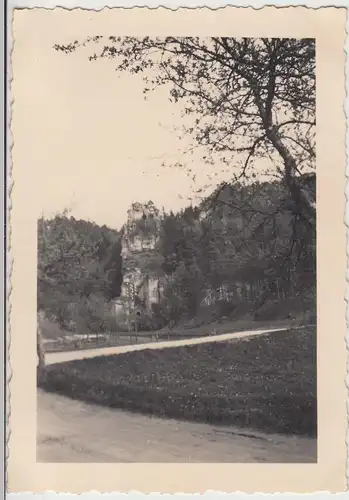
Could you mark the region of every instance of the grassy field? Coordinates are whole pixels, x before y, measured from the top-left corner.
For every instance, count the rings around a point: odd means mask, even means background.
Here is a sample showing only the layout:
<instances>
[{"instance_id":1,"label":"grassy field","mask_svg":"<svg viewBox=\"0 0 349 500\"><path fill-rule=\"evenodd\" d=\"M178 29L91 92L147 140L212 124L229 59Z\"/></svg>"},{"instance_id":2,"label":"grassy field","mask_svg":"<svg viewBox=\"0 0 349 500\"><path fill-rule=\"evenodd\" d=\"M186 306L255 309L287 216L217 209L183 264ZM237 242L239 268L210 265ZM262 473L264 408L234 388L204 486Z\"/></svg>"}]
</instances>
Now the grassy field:
<instances>
[{"instance_id":1,"label":"grassy field","mask_svg":"<svg viewBox=\"0 0 349 500\"><path fill-rule=\"evenodd\" d=\"M247 340L239 340L153 350L149 349L142 351L76 361L48 366L39 378L38 383L45 390L66 395L80 400L154 415L244 427L269 432L315 436L317 427L316 392L316 328L309 327L304 329L269 334Z\"/></svg>"}]
</instances>

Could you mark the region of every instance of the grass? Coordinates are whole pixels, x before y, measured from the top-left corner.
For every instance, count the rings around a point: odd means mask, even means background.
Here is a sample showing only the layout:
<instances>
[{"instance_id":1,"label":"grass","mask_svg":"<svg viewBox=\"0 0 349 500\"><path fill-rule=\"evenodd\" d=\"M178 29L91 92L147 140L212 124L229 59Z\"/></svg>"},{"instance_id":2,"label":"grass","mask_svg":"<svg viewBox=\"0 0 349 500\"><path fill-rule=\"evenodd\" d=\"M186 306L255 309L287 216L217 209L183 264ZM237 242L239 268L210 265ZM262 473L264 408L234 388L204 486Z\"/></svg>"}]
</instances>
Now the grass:
<instances>
[{"instance_id":1,"label":"grass","mask_svg":"<svg viewBox=\"0 0 349 500\"><path fill-rule=\"evenodd\" d=\"M250 428L267 432L315 436L317 424L316 383L316 328L308 328L278 332L245 340L211 343L154 350L147 349L142 351L75 361L48 366L39 379L39 385L46 390L66 395L80 400L154 415Z\"/></svg>"}]
</instances>

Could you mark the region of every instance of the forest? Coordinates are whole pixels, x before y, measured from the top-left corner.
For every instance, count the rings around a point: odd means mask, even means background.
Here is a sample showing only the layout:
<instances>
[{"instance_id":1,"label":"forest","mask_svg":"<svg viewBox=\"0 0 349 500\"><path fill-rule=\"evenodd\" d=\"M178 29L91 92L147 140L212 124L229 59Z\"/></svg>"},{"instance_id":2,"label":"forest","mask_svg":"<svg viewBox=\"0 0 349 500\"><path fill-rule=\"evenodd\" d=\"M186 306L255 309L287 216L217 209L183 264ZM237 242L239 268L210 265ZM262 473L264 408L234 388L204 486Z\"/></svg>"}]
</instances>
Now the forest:
<instances>
[{"instance_id":1,"label":"forest","mask_svg":"<svg viewBox=\"0 0 349 500\"><path fill-rule=\"evenodd\" d=\"M184 316L190 318L200 314L203 305L212 305L213 318L234 314L235 318L250 312L269 320L277 319L276 315L288 315L309 308L314 310L316 290L316 231L298 211L280 181L244 185L235 184L221 186L197 208L190 207L178 214L169 213L163 221L159 247L162 258L162 269L167 279L162 306L166 311L168 319L176 320ZM304 175L302 180L315 198L315 174Z\"/></svg>"},{"instance_id":2,"label":"forest","mask_svg":"<svg viewBox=\"0 0 349 500\"><path fill-rule=\"evenodd\" d=\"M115 322L108 303L110 299L120 294L121 276L120 236L118 232L105 226L101 227L91 222L76 219L63 214L50 219L41 218L38 222L38 263L37 302L38 310L43 312L48 319L66 331L104 331L115 327Z\"/></svg>"},{"instance_id":3,"label":"forest","mask_svg":"<svg viewBox=\"0 0 349 500\"><path fill-rule=\"evenodd\" d=\"M152 260L153 269L164 284L160 302L154 305L146 329L156 329L197 318L207 322L223 318L239 318L248 315L254 319L268 320L281 319L300 313L315 314L316 292L316 229L300 212L281 180L269 182L256 182L246 185L237 182L219 185L214 192L195 206L189 206L178 213L168 212L161 216L160 231L157 238L156 255ZM120 296L123 277L121 251L123 229L118 231L63 214L50 219L41 218L38 222L38 310L43 311L45 316L65 331L82 332L95 332L112 331L119 328L112 310L111 301ZM315 174L304 174L300 179L315 200L316 182Z\"/></svg>"}]
</instances>

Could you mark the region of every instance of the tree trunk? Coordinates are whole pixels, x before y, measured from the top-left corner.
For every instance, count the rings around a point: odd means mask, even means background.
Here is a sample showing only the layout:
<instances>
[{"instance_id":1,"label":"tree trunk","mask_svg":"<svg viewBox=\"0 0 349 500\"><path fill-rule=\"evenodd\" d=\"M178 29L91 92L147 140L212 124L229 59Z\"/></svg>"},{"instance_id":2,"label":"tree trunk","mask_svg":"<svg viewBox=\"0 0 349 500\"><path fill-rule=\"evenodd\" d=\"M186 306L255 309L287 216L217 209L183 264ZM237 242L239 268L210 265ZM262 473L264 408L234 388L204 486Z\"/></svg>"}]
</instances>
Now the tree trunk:
<instances>
[{"instance_id":1,"label":"tree trunk","mask_svg":"<svg viewBox=\"0 0 349 500\"><path fill-rule=\"evenodd\" d=\"M311 225L315 226L316 216L316 202L312 198L306 188L303 187L298 180L296 175L297 169L296 161L282 141L282 140L275 126L270 126L267 131L267 136L270 141L278 152L283 160L285 168L285 181L293 200L297 206L298 212L306 218Z\"/></svg>"}]
</instances>

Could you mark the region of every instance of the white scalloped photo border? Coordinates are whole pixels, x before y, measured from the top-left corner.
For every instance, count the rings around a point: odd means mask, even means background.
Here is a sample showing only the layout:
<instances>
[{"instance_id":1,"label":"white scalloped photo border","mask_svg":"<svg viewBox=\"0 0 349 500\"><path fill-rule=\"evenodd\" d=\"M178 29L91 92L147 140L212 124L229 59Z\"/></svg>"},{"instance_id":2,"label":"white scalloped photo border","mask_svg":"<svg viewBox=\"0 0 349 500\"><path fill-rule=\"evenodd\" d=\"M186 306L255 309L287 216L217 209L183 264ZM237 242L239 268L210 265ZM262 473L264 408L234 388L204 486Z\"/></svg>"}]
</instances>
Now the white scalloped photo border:
<instances>
[{"instance_id":1,"label":"white scalloped photo border","mask_svg":"<svg viewBox=\"0 0 349 500\"><path fill-rule=\"evenodd\" d=\"M7 199L7 250L7 267L6 272L7 292L6 296L7 306L7 312L5 320L7 335L6 333L5 356L8 361L11 335L9 321L11 309L11 271L13 263L10 256L11 241L10 221L12 180L11 171L11 150L13 145L10 127L11 121L11 106L13 98L10 93L10 85L12 77L10 61L10 56L12 49L12 40L11 25L13 8L37 8L53 9L58 7L70 10L77 8L98 11L108 8L120 7L127 9L138 7L154 9L164 7L173 10L180 8L186 8L193 9L205 7L215 10L224 8L228 6L259 9L269 6L276 7L303 6L313 9L325 7L347 7L345 54L346 52L346 86L345 115L348 124L349 108L349 0L335 0L331 2L322 0L283 0L272 2L241 0L230 1L214 0L197 1L193 0L149 0L145 1L123 0L58 0L7 0L7 7L7 36L7 103L7 140L6 144L7 152L6 178L7 182L5 195ZM83 500L99 500L102 495L104 500L137 500L141 500L145 495L152 500L161 500L165 497L175 497L175 500L213 500L217 498L227 500L247 500L252 496L257 500L263 500L267 496L272 496L286 500L296 500L300 497L319 500L326 500L330 497L335 497L339 500L349 500L349 493L339 493L333 494L323 491L306 494L282 493L269 494L259 493L249 494L240 492L228 493L217 491L208 491L203 494L186 494L179 492L173 495L157 493L145 494L135 491L127 493L101 493L97 491L92 491L79 494L63 493L48 491L43 494L37 494L29 492L15 493L8 494L9 500L59 500L75 500L76 496ZM346 199L345 222L347 229L347 280L346 295L347 309L346 313L347 327L346 341L349 348L349 251L349 185L347 181L346 190ZM5 452L8 457L8 443L11 430L9 424L11 411L9 390L7 390L5 420ZM349 179L349 131L347 125L346 132L346 175ZM7 388L11 377L11 366L7 362ZM349 491L349 459L347 458L347 485ZM349 456L349 429L347 435L347 457ZM347 385L349 388L349 363L347 363ZM349 412L349 400L347 406Z\"/></svg>"}]
</instances>

